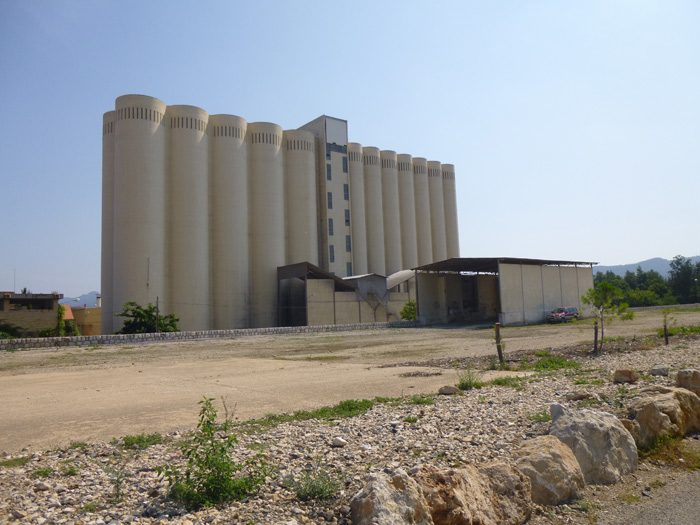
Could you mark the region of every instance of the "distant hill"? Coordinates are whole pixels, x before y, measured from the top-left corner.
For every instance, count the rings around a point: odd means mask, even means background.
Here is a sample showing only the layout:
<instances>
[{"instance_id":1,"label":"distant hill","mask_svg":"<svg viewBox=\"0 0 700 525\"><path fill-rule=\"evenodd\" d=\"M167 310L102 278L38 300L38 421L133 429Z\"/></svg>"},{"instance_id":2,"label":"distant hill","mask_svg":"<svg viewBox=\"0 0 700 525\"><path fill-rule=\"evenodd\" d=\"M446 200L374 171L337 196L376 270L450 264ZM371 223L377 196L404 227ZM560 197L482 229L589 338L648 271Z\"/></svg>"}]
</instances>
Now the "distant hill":
<instances>
[{"instance_id":1,"label":"distant hill","mask_svg":"<svg viewBox=\"0 0 700 525\"><path fill-rule=\"evenodd\" d=\"M74 298L67 298L65 297L58 302L61 304L66 304L72 307L88 307L88 308L97 306L97 297L101 293L93 291Z\"/></svg>"},{"instance_id":2,"label":"distant hill","mask_svg":"<svg viewBox=\"0 0 700 525\"><path fill-rule=\"evenodd\" d=\"M653 270L659 273L666 279L670 270L670 260L659 258L654 258L636 263L623 265L607 266L598 265L593 267L594 276L598 272L606 273L608 270L620 276L624 276L627 271L636 272L637 267L640 267L645 272ZM689 258L693 264L700 262L700 256L689 257Z\"/></svg>"}]
</instances>

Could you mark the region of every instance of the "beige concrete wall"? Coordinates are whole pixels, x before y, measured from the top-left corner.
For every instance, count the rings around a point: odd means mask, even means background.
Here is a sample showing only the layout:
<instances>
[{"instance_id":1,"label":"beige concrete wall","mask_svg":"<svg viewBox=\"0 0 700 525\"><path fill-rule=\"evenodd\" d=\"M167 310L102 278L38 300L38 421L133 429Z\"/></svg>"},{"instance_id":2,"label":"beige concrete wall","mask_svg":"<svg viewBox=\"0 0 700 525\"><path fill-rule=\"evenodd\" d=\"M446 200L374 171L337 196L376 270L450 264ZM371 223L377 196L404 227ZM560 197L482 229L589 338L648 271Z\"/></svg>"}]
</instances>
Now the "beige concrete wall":
<instances>
[{"instance_id":1,"label":"beige concrete wall","mask_svg":"<svg viewBox=\"0 0 700 525\"><path fill-rule=\"evenodd\" d=\"M544 266L542 269L544 306L545 310L549 312L555 308L563 306L563 302L560 271L558 266Z\"/></svg>"},{"instance_id":2,"label":"beige concrete wall","mask_svg":"<svg viewBox=\"0 0 700 525\"><path fill-rule=\"evenodd\" d=\"M544 322L547 313L555 308L573 306L581 308L580 295L593 285L592 271L590 267L545 266L501 264L499 268L500 274L500 292L502 312L501 322L505 325L510 324L523 324Z\"/></svg>"},{"instance_id":3,"label":"beige concrete wall","mask_svg":"<svg viewBox=\"0 0 700 525\"><path fill-rule=\"evenodd\" d=\"M335 324L351 324L360 322L360 311L358 307L358 300L356 292L335 292Z\"/></svg>"},{"instance_id":4,"label":"beige concrete wall","mask_svg":"<svg viewBox=\"0 0 700 525\"><path fill-rule=\"evenodd\" d=\"M499 298L499 281L498 276L492 275L477 275L477 285L479 305L480 312L485 318L498 317L500 303Z\"/></svg>"},{"instance_id":5,"label":"beige concrete wall","mask_svg":"<svg viewBox=\"0 0 700 525\"><path fill-rule=\"evenodd\" d=\"M434 274L427 274L419 273L417 276L417 286L419 295L418 316L419 321L426 324L445 322L444 313L446 309L445 284L445 277Z\"/></svg>"},{"instance_id":6,"label":"beige concrete wall","mask_svg":"<svg viewBox=\"0 0 700 525\"><path fill-rule=\"evenodd\" d=\"M0 320L11 324L20 328L20 334L36 335L41 330L53 328L56 326L58 313L56 307L52 310L44 309L34 309L30 310L25 308L18 309L12 308L7 308L0 311Z\"/></svg>"},{"instance_id":7,"label":"beige concrete wall","mask_svg":"<svg viewBox=\"0 0 700 525\"><path fill-rule=\"evenodd\" d=\"M307 326L335 324L334 282L331 280L307 279Z\"/></svg>"},{"instance_id":8,"label":"beige concrete wall","mask_svg":"<svg viewBox=\"0 0 700 525\"><path fill-rule=\"evenodd\" d=\"M541 322L544 318L546 314L543 298L542 266L522 265L521 268L523 284L524 320L525 324Z\"/></svg>"},{"instance_id":9,"label":"beige concrete wall","mask_svg":"<svg viewBox=\"0 0 700 525\"><path fill-rule=\"evenodd\" d=\"M209 216L209 158L208 113L202 109L193 106L177 105L168 107L166 117L170 123L170 158L168 183L169 195L168 232L169 246L169 309L181 319L179 325L183 331L207 330L211 328L210 317Z\"/></svg>"},{"instance_id":10,"label":"beige concrete wall","mask_svg":"<svg viewBox=\"0 0 700 525\"><path fill-rule=\"evenodd\" d=\"M85 336L100 335L101 333L101 307L93 307L91 308L72 308L74 319L81 335Z\"/></svg>"}]
</instances>

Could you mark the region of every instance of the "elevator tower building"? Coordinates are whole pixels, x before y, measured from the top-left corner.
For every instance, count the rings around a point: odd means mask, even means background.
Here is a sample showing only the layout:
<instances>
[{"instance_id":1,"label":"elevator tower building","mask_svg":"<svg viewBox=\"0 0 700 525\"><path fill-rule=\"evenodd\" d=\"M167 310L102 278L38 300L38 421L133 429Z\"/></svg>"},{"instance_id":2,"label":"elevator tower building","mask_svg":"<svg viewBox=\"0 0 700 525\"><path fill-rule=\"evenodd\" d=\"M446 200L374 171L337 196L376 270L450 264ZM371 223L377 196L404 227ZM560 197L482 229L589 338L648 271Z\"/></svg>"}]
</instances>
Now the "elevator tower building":
<instances>
[{"instance_id":1,"label":"elevator tower building","mask_svg":"<svg viewBox=\"0 0 700 525\"><path fill-rule=\"evenodd\" d=\"M154 97L127 95L117 98L114 109L103 115L102 269L102 332L111 333L122 327L115 315L128 300L144 305L158 301L161 312L177 314L183 331L275 326L278 320L276 267L308 261L340 277L370 273L385 275L459 255L454 166L347 141L347 121L324 115L294 130L284 130L274 123L248 123L241 117L226 114L210 115L203 109L184 105L169 106Z\"/></svg>"}]
</instances>

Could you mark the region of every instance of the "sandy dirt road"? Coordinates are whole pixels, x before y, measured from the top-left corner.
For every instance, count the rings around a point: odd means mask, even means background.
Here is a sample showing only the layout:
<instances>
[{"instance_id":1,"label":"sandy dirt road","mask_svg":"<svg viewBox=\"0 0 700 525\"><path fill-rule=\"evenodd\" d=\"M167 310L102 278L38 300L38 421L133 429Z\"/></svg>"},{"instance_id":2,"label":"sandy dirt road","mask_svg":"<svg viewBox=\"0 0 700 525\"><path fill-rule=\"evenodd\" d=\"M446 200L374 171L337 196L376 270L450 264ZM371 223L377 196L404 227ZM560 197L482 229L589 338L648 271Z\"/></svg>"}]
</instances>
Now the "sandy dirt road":
<instances>
[{"instance_id":1,"label":"sandy dirt road","mask_svg":"<svg viewBox=\"0 0 700 525\"><path fill-rule=\"evenodd\" d=\"M34 451L76 441L104 440L122 435L190 429L195 426L199 401L204 396L226 399L240 420L333 404L349 398L395 397L436 391L442 385L456 383L456 372L442 369L442 375L406 375L415 372L438 372L429 366L385 367L397 363L495 355L492 330L415 328L387 330L266 336L133 346L45 349L0 353L0 450L12 452L31 446ZM581 323L555 326L537 326L502 329L507 353L573 345L592 341L592 325ZM652 335L662 323L660 312L641 312L633 321L613 323L606 335L644 338ZM700 312L673 313L679 324L700 324Z\"/></svg>"}]
</instances>

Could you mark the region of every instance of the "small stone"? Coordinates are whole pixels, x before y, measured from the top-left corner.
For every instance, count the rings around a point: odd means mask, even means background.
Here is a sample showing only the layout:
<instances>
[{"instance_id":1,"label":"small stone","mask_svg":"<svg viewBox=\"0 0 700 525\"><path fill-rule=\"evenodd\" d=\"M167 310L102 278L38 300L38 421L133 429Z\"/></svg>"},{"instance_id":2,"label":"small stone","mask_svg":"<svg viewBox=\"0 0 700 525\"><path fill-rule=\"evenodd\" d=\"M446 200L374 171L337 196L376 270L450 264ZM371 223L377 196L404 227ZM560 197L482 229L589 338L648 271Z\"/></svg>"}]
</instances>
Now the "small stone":
<instances>
[{"instance_id":1,"label":"small stone","mask_svg":"<svg viewBox=\"0 0 700 525\"><path fill-rule=\"evenodd\" d=\"M346 440L340 437L334 437L331 443L331 446L336 448L345 447L348 443Z\"/></svg>"},{"instance_id":2,"label":"small stone","mask_svg":"<svg viewBox=\"0 0 700 525\"><path fill-rule=\"evenodd\" d=\"M654 365L650 371L650 374L654 376L662 376L666 377L669 376L670 370L671 369L667 366L663 365Z\"/></svg>"},{"instance_id":3,"label":"small stone","mask_svg":"<svg viewBox=\"0 0 700 525\"><path fill-rule=\"evenodd\" d=\"M639 378L639 374L633 370L623 369L619 369L614 371L614 382L619 383L632 383L636 382Z\"/></svg>"},{"instance_id":4,"label":"small stone","mask_svg":"<svg viewBox=\"0 0 700 525\"><path fill-rule=\"evenodd\" d=\"M34 485L34 490L38 492L41 491L45 491L50 490L50 486L45 483L46 482L41 481L37 481Z\"/></svg>"},{"instance_id":5,"label":"small stone","mask_svg":"<svg viewBox=\"0 0 700 525\"><path fill-rule=\"evenodd\" d=\"M454 395L459 393L460 389L454 386L448 385L444 385L446 386L441 387L438 392L441 395Z\"/></svg>"},{"instance_id":6,"label":"small stone","mask_svg":"<svg viewBox=\"0 0 700 525\"><path fill-rule=\"evenodd\" d=\"M26 517L26 513L16 509L13 509L11 512L12 516L16 518L17 519L22 519Z\"/></svg>"}]
</instances>

